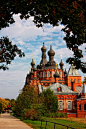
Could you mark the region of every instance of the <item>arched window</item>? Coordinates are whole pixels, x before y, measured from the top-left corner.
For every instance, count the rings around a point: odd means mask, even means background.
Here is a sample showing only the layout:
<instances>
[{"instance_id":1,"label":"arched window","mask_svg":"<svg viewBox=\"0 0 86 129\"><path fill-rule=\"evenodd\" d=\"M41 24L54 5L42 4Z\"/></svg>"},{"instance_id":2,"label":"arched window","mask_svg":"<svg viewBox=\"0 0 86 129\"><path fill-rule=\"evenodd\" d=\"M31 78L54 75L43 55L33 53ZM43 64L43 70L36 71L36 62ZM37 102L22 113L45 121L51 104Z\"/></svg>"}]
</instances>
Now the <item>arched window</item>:
<instances>
[{"instance_id":1,"label":"arched window","mask_svg":"<svg viewBox=\"0 0 86 129\"><path fill-rule=\"evenodd\" d=\"M44 70L44 77L46 77L46 72Z\"/></svg>"},{"instance_id":2,"label":"arched window","mask_svg":"<svg viewBox=\"0 0 86 129\"><path fill-rule=\"evenodd\" d=\"M52 74L52 77L54 77L55 72L53 70Z\"/></svg>"},{"instance_id":3,"label":"arched window","mask_svg":"<svg viewBox=\"0 0 86 129\"><path fill-rule=\"evenodd\" d=\"M79 83L79 79L77 79L77 83Z\"/></svg>"},{"instance_id":4,"label":"arched window","mask_svg":"<svg viewBox=\"0 0 86 129\"><path fill-rule=\"evenodd\" d=\"M62 72L60 72L60 76L62 79Z\"/></svg>"},{"instance_id":5,"label":"arched window","mask_svg":"<svg viewBox=\"0 0 86 129\"><path fill-rule=\"evenodd\" d=\"M42 71L40 74L40 78L42 78Z\"/></svg>"},{"instance_id":6,"label":"arched window","mask_svg":"<svg viewBox=\"0 0 86 129\"><path fill-rule=\"evenodd\" d=\"M72 81L72 79L70 79L70 84Z\"/></svg>"},{"instance_id":7,"label":"arched window","mask_svg":"<svg viewBox=\"0 0 86 129\"><path fill-rule=\"evenodd\" d=\"M79 106L79 110L81 110L81 103Z\"/></svg>"},{"instance_id":8,"label":"arched window","mask_svg":"<svg viewBox=\"0 0 86 129\"><path fill-rule=\"evenodd\" d=\"M86 104L84 104L84 109L86 112Z\"/></svg>"},{"instance_id":9,"label":"arched window","mask_svg":"<svg viewBox=\"0 0 86 129\"><path fill-rule=\"evenodd\" d=\"M71 110L72 109L72 105L71 101L67 101L67 110Z\"/></svg>"},{"instance_id":10,"label":"arched window","mask_svg":"<svg viewBox=\"0 0 86 129\"><path fill-rule=\"evenodd\" d=\"M50 71L48 71L48 77L50 77Z\"/></svg>"},{"instance_id":11,"label":"arched window","mask_svg":"<svg viewBox=\"0 0 86 129\"><path fill-rule=\"evenodd\" d=\"M62 90L61 85L58 89L58 92L62 92Z\"/></svg>"},{"instance_id":12,"label":"arched window","mask_svg":"<svg viewBox=\"0 0 86 129\"><path fill-rule=\"evenodd\" d=\"M58 101L59 106L59 110L63 110L63 101Z\"/></svg>"}]
</instances>

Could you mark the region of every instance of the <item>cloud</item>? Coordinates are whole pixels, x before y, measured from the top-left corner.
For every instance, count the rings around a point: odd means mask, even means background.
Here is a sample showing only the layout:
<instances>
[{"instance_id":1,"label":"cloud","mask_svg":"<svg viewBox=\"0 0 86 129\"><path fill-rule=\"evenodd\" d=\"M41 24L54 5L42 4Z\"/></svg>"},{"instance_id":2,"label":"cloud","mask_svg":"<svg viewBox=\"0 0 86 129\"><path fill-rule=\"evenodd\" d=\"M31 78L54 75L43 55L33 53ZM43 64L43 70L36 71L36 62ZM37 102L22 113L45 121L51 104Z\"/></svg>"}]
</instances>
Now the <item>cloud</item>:
<instances>
[{"instance_id":1,"label":"cloud","mask_svg":"<svg viewBox=\"0 0 86 129\"><path fill-rule=\"evenodd\" d=\"M4 72L2 71L1 70L0 83L0 97L7 98L16 98L19 92L23 87L24 86L27 73L27 69L31 70L30 69L30 64L32 60L32 55L34 55L34 59L36 59L36 64L39 64L41 60L41 54L42 56L41 49L44 41L47 49L46 53L47 57L47 60L49 60L47 53L48 52L50 48L50 44L52 44L52 47L55 52L55 55L54 60L59 64L61 59L60 58L61 53L63 55L62 60L63 58L63 63L65 63L66 59L71 56L73 55L72 51L67 48L66 45L65 40L64 42L63 38L65 35L61 30L63 27L63 25L61 25L57 27L52 27L52 25L48 24L46 24L42 27L44 28L37 28L33 22L33 17L31 17L27 20L21 20L19 17L19 15L14 15L14 16L16 22L8 27L2 30L1 29L0 35L3 36L8 36L10 40L13 44L17 44L17 45L21 50L25 52L25 57L21 58L20 58L17 56L14 61L13 60L10 66L9 64L9 70ZM81 46L82 50L84 50L85 45L84 43L84 46ZM67 70L68 70L70 66L68 63L67 66ZM84 60L86 59L85 52L84 54ZM85 74L82 73L81 74L84 78Z\"/></svg>"}]
</instances>

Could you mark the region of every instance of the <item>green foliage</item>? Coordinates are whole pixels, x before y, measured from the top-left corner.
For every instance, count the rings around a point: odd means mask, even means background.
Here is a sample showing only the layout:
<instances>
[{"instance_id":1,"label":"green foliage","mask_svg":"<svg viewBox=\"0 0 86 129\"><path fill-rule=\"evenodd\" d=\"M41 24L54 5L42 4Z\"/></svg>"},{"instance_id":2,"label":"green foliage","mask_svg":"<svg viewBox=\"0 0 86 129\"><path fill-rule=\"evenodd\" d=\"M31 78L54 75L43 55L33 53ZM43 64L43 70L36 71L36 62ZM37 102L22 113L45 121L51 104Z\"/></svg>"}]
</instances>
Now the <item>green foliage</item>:
<instances>
[{"instance_id":1,"label":"green foliage","mask_svg":"<svg viewBox=\"0 0 86 129\"><path fill-rule=\"evenodd\" d=\"M51 0L39 0L17 0L13 1L7 0L2 0L4 1L0 1L0 29L4 28L9 26L9 24L13 24L15 22L13 18L13 14L17 14L20 13L20 17L21 19L25 18L27 20L30 16L34 16L34 20L33 21L36 25L37 27L41 27L44 25L42 24L49 23L53 25L53 26L57 26L59 25L59 21L62 25L65 25L63 29L62 30L66 35L64 38L65 41L68 48L73 51L74 55L74 59L70 58L66 61L70 63L73 59L75 62L76 68L79 69L79 67L82 71L82 72L86 73L86 62L82 62L81 60L83 56L83 52L78 48L84 43L86 43L86 1L84 0ZM4 68L5 70L5 66L1 66Z\"/></svg>"},{"instance_id":2,"label":"green foliage","mask_svg":"<svg viewBox=\"0 0 86 129\"><path fill-rule=\"evenodd\" d=\"M21 117L25 119L33 119L37 120L41 119L42 116L49 116L50 112L51 114L52 112L53 118L55 114L53 113L57 112L58 108L58 103L57 96L55 96L53 92L49 89L48 88L45 92L44 90L43 93L39 96L37 92L32 89L34 88L30 87L25 87L19 95L15 103L15 108L12 109L13 111L16 115Z\"/></svg>"},{"instance_id":3,"label":"green foliage","mask_svg":"<svg viewBox=\"0 0 86 129\"><path fill-rule=\"evenodd\" d=\"M32 87L28 87L24 88L21 94L20 93L16 101L15 106L15 111L16 115L17 115L21 116L22 112L22 110L27 109L31 109L31 105L34 103L38 103L38 94L34 91Z\"/></svg>"},{"instance_id":4,"label":"green foliage","mask_svg":"<svg viewBox=\"0 0 86 129\"><path fill-rule=\"evenodd\" d=\"M42 103L47 113L48 112L56 112L58 109L58 100L56 95L54 95L53 91L52 91L48 88L46 91L45 89L41 95L42 101Z\"/></svg>"},{"instance_id":5,"label":"green foliage","mask_svg":"<svg viewBox=\"0 0 86 129\"><path fill-rule=\"evenodd\" d=\"M1 64L0 69L1 69L5 70L10 69L6 66L11 63L12 59L13 61L14 59L18 54L20 56L18 57L26 56L23 54L25 53L21 51L16 45L12 45L12 42L9 41L9 38L5 37L4 36L1 40L0 38L0 62L2 65ZM1 63L4 63L5 61L6 65Z\"/></svg>"}]
</instances>

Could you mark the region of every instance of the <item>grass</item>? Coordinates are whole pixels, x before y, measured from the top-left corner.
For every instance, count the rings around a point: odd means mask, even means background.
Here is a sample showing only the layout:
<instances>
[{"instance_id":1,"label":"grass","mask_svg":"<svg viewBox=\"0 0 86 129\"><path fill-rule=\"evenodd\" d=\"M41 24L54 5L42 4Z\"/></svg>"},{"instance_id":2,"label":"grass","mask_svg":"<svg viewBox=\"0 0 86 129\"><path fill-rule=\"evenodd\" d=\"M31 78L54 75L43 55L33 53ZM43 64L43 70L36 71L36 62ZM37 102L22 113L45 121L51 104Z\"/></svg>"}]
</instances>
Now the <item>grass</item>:
<instances>
[{"instance_id":1,"label":"grass","mask_svg":"<svg viewBox=\"0 0 86 129\"><path fill-rule=\"evenodd\" d=\"M57 123L72 127L78 129L82 129L86 128L86 124L85 124L81 122L77 122L69 120L60 119L50 118L44 117L43 120L45 120ZM48 121L47 126L46 125L46 123L47 122L42 122L42 128L41 125L41 121L34 121L34 122L30 120L24 120L22 121L26 123L35 129L45 129L45 126L47 127L46 128L47 129L54 129L54 123L49 123ZM67 129L67 127L59 125L56 124L55 127L55 129Z\"/></svg>"},{"instance_id":2,"label":"grass","mask_svg":"<svg viewBox=\"0 0 86 129\"><path fill-rule=\"evenodd\" d=\"M78 129L85 129L86 127L86 123L85 123L78 121L73 121L73 119L69 118L71 119L64 118L66 119L62 118L64 119L60 118L62 119L58 118L54 118L42 117L42 120L47 121L49 121L61 124L72 127ZM32 127L32 128L37 129L54 129L54 123L51 123L47 122L47 126L46 127L46 122L42 122L42 127L41 125L41 121L37 121L27 120L29 119L25 120L21 119L23 118L17 117L18 118L24 122L25 123ZM55 129L67 129L67 127L59 125L56 124L55 127ZM12 113L11 115L13 115Z\"/></svg>"}]
</instances>

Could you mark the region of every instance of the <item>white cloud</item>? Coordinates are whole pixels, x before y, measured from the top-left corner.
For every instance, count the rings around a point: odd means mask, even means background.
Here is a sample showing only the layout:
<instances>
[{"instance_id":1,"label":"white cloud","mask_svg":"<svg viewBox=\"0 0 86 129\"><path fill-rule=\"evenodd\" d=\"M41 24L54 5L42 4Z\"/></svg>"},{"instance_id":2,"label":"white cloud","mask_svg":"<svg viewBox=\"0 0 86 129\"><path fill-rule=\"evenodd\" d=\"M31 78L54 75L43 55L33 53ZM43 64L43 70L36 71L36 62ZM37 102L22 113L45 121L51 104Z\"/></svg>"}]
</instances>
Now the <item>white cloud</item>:
<instances>
[{"instance_id":1,"label":"white cloud","mask_svg":"<svg viewBox=\"0 0 86 129\"><path fill-rule=\"evenodd\" d=\"M15 98L18 94L20 89L24 86L25 80L27 73L27 69L31 70L30 69L30 64L32 60L32 55L34 55L34 59L37 59L36 64L39 64L40 62L42 53L41 52L41 48L43 44L43 40L45 43L45 45L47 49L46 56L47 54L47 59L49 60L47 53L50 48L50 44L52 44L53 49L55 52L55 60L59 65L60 59L61 61L60 56L62 53L63 57L63 61L65 64L66 59L71 56L73 55L72 51L67 48L66 49L66 44L64 40L63 42L63 38L65 35L61 30L63 27L63 25L61 25L57 27L52 27L51 25L47 24L43 26L43 28L37 28L33 22L32 23L33 17L29 18L29 20L20 20L19 15L14 15L15 20L16 22L8 27L2 30L0 33L1 36L8 36L12 42L13 44L17 44L20 49L22 49L22 51L24 51L26 56L22 58L16 57L14 61L13 60L10 66L9 64L9 70L4 72L2 71L1 70L0 83L0 97L7 98ZM69 66L67 63L67 71L69 67ZM84 47L86 46L82 46L83 51L84 49ZM84 56L84 61L86 58L86 56ZM50 38L52 35L52 39ZM84 76L83 72L82 75L83 76ZM44 28L44 32L43 31Z\"/></svg>"}]
</instances>

